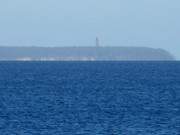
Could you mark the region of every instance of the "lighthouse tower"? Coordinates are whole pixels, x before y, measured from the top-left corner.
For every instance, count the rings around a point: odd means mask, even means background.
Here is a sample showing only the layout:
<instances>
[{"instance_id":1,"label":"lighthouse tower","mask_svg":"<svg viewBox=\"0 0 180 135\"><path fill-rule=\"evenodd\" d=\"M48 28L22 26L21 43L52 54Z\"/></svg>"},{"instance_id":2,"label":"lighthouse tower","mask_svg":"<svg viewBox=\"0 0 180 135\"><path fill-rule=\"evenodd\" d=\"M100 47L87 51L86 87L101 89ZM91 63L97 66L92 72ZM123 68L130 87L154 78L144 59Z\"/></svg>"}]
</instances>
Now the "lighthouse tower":
<instances>
[{"instance_id":1,"label":"lighthouse tower","mask_svg":"<svg viewBox=\"0 0 180 135\"><path fill-rule=\"evenodd\" d=\"M96 47L100 47L100 42L98 37L96 37Z\"/></svg>"}]
</instances>

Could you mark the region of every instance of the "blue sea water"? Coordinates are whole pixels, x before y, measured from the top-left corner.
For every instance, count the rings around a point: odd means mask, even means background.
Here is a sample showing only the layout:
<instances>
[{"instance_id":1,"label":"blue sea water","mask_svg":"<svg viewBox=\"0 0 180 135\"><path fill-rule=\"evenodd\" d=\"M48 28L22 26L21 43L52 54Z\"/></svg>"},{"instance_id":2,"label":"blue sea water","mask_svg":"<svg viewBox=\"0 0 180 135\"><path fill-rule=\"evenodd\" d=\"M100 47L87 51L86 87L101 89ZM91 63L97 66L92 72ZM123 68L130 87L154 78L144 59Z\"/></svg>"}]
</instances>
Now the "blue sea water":
<instances>
[{"instance_id":1,"label":"blue sea water","mask_svg":"<svg viewBox=\"0 0 180 135\"><path fill-rule=\"evenodd\" d=\"M180 62L0 62L0 135L180 135Z\"/></svg>"}]
</instances>

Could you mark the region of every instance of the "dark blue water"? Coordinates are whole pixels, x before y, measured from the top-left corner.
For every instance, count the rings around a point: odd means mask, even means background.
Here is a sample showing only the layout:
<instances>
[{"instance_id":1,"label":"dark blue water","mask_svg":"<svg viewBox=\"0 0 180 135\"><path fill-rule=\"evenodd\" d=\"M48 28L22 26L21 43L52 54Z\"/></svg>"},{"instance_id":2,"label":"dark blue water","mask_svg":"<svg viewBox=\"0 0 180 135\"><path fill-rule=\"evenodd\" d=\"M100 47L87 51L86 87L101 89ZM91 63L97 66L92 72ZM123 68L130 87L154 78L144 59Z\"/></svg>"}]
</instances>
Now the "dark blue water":
<instances>
[{"instance_id":1,"label":"dark blue water","mask_svg":"<svg viewBox=\"0 0 180 135\"><path fill-rule=\"evenodd\" d=\"M180 62L0 62L0 135L180 135Z\"/></svg>"}]
</instances>

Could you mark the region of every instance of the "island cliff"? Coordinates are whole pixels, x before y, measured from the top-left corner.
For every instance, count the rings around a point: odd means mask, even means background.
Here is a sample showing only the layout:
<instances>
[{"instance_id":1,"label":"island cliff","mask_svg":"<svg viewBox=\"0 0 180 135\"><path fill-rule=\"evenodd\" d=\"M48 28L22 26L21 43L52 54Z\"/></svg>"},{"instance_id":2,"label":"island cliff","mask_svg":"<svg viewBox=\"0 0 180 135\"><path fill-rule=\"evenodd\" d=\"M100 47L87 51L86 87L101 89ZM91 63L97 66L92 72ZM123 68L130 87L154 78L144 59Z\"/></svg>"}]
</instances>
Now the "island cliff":
<instances>
[{"instance_id":1,"label":"island cliff","mask_svg":"<svg viewBox=\"0 0 180 135\"><path fill-rule=\"evenodd\" d=\"M165 50L161 49L157 49L142 47L0 47L0 60L30 60L36 60L59 61L87 61L95 61L95 60L99 61L103 60L112 61L168 61L175 60L173 56L168 52Z\"/></svg>"}]
</instances>

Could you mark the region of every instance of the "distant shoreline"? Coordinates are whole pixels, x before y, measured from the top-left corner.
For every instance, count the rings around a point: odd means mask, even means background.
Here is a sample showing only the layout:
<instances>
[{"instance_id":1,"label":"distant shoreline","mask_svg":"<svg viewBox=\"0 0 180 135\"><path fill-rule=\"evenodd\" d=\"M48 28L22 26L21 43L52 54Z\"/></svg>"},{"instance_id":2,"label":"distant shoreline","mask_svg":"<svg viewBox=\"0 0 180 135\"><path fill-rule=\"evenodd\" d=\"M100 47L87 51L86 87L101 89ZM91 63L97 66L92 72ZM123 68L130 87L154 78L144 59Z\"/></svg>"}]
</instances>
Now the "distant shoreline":
<instances>
[{"instance_id":1,"label":"distant shoreline","mask_svg":"<svg viewBox=\"0 0 180 135\"><path fill-rule=\"evenodd\" d=\"M145 47L0 47L0 61L175 61L175 60L174 56L169 53L168 51L161 49L157 49Z\"/></svg>"}]
</instances>

